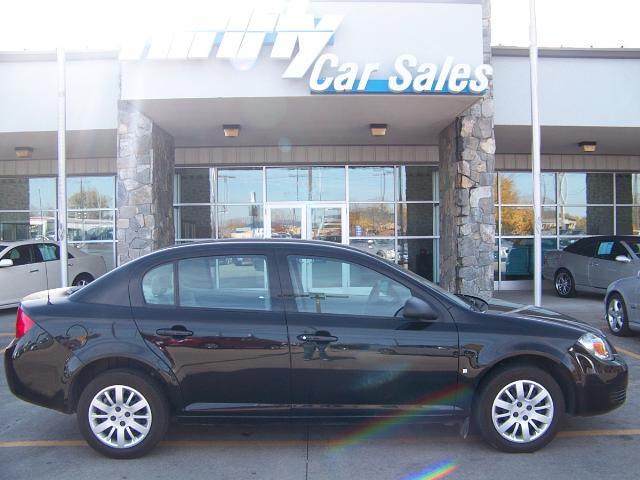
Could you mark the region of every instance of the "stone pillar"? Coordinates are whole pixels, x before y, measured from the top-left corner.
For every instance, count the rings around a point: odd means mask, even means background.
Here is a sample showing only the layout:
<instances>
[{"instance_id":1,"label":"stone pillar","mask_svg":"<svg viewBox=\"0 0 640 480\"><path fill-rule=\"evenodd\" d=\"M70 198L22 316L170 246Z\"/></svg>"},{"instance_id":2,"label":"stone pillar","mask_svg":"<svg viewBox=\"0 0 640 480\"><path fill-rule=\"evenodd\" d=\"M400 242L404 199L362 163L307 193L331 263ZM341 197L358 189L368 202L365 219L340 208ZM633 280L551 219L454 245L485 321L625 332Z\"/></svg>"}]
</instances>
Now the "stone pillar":
<instances>
[{"instance_id":1,"label":"stone pillar","mask_svg":"<svg viewBox=\"0 0 640 480\"><path fill-rule=\"evenodd\" d=\"M493 188L495 161L495 140L494 135L492 85L489 91L450 125L439 134L440 232L440 285L452 292L473 295L488 299L493 295L493 255L495 231ZM490 0L483 0L484 63L491 63L490 36Z\"/></svg>"},{"instance_id":2,"label":"stone pillar","mask_svg":"<svg viewBox=\"0 0 640 480\"><path fill-rule=\"evenodd\" d=\"M160 248L174 244L175 240L173 217L173 185L175 149L173 137L156 125L152 120L136 109L134 105L126 101L119 101L118 109L117 187L118 209L117 232L119 265Z\"/></svg>"}]
</instances>

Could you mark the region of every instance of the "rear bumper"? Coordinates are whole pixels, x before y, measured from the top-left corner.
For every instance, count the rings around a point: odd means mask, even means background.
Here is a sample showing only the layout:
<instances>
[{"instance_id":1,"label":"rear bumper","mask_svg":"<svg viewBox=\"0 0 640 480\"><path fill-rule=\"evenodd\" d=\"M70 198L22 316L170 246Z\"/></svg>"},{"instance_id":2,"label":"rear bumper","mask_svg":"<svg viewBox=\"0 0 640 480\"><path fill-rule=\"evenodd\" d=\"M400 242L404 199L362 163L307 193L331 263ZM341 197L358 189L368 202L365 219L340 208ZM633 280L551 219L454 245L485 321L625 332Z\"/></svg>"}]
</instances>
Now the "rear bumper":
<instances>
[{"instance_id":1,"label":"rear bumper","mask_svg":"<svg viewBox=\"0 0 640 480\"><path fill-rule=\"evenodd\" d=\"M53 409L66 413L70 412L69 403L70 379L68 375L73 369L73 364L79 362L72 352L58 343L54 338L36 324L22 338L13 340L4 352L4 364L5 374L9 388L14 395L23 400L37 405Z\"/></svg>"},{"instance_id":2,"label":"rear bumper","mask_svg":"<svg viewBox=\"0 0 640 480\"><path fill-rule=\"evenodd\" d=\"M614 360L605 362L595 361L591 358L579 358L579 362L583 375L582 381L577 386L575 415L593 415L605 413L620 407L625 402L628 383L628 368L626 362L618 355L614 355Z\"/></svg>"}]
</instances>

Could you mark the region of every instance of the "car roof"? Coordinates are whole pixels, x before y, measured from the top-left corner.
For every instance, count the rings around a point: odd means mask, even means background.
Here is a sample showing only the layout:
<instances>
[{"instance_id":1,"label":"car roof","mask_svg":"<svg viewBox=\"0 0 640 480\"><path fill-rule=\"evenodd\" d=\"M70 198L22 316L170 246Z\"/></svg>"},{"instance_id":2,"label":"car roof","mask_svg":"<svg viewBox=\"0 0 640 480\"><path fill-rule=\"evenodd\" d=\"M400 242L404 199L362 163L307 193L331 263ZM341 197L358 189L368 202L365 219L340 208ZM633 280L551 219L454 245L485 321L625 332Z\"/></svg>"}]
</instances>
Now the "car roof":
<instances>
[{"instance_id":1,"label":"car roof","mask_svg":"<svg viewBox=\"0 0 640 480\"><path fill-rule=\"evenodd\" d=\"M215 240L210 240L196 241L174 245L156 251L169 250L177 250L194 248L209 245L213 246L218 245L254 245L275 246L292 245L301 246L331 248L351 252L368 253L347 245L328 241L293 239L217 239Z\"/></svg>"}]
</instances>

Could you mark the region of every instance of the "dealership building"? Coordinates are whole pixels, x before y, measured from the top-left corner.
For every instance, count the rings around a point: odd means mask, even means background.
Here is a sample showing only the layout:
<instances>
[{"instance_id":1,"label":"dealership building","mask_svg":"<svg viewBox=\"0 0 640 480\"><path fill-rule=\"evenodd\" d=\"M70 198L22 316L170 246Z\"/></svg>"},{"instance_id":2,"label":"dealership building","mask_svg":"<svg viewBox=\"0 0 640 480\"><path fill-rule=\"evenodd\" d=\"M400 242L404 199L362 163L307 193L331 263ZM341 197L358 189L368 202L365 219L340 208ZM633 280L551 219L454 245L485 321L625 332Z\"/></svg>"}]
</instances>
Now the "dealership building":
<instances>
[{"instance_id":1,"label":"dealership building","mask_svg":"<svg viewBox=\"0 0 640 480\"><path fill-rule=\"evenodd\" d=\"M103 256L109 268L174 243L217 238L295 238L328 240L348 244L391 260L452 290L489 297L494 289L527 288L533 279L533 207L528 49L490 47L491 10L488 0L399 1L339 1L285 2L282 7L221 8L200 14L198 24L180 31L131 35L115 50L66 52L68 243ZM586 235L640 233L640 51L629 49L541 49L539 63L540 116L542 136L542 249L559 249ZM57 236L57 69L55 52L0 52L0 242Z\"/></svg>"}]
</instances>

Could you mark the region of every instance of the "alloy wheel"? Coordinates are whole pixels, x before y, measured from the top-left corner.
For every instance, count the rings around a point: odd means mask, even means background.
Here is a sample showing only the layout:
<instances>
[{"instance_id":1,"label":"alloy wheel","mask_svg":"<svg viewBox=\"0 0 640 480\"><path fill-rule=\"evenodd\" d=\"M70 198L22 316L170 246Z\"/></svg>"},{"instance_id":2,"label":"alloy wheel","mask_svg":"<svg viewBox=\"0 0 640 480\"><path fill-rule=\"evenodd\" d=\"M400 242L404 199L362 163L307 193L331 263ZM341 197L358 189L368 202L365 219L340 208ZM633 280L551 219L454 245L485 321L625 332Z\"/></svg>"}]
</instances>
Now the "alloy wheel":
<instances>
[{"instance_id":1,"label":"alloy wheel","mask_svg":"<svg viewBox=\"0 0 640 480\"><path fill-rule=\"evenodd\" d=\"M567 296L571 292L572 286L572 282L571 278L569 274L565 272L561 272L556 276L555 285L557 292L562 296Z\"/></svg>"},{"instance_id":2,"label":"alloy wheel","mask_svg":"<svg viewBox=\"0 0 640 480\"><path fill-rule=\"evenodd\" d=\"M613 297L609 302L607 310L607 319L610 327L613 332L618 333L623 329L625 321L624 307L621 300L617 297Z\"/></svg>"},{"instance_id":3,"label":"alloy wheel","mask_svg":"<svg viewBox=\"0 0 640 480\"><path fill-rule=\"evenodd\" d=\"M529 443L541 437L550 427L554 418L554 407L553 400L549 392L539 383L529 380L517 380L503 387L495 398L492 407L492 418L495 429L502 437L511 442L520 443Z\"/></svg>"},{"instance_id":4,"label":"alloy wheel","mask_svg":"<svg viewBox=\"0 0 640 480\"><path fill-rule=\"evenodd\" d=\"M152 417L150 405L140 392L130 387L123 385L111 385L99 391L91 401L88 412L89 425L96 438L109 447L121 449L133 447L143 441L149 433L151 427Z\"/></svg>"}]
</instances>

